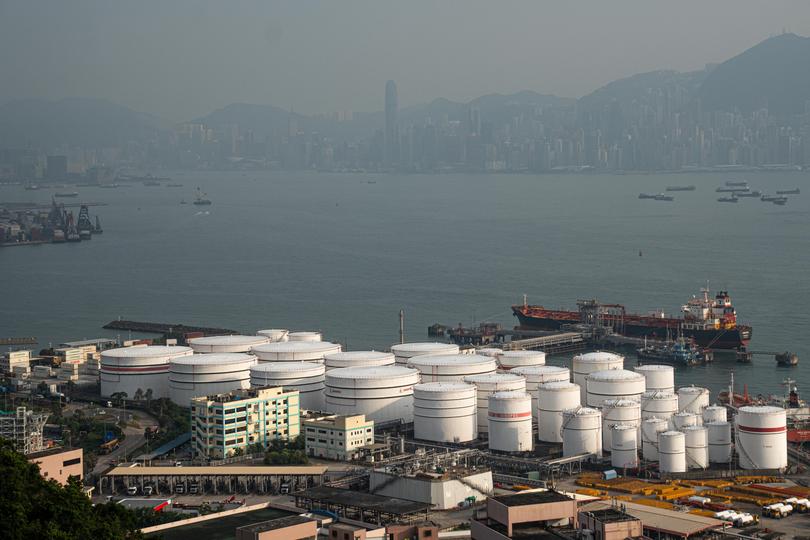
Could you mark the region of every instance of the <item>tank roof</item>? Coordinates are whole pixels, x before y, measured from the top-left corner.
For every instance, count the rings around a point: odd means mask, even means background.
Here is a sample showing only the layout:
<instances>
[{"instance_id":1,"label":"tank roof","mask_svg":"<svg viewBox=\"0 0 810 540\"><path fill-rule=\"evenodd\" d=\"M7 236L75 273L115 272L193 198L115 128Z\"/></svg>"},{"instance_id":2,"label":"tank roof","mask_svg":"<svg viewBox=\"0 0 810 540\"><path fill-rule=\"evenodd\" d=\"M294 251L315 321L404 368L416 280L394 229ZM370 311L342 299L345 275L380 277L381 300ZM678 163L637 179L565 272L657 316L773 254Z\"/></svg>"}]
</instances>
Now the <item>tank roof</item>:
<instances>
[{"instance_id":1,"label":"tank roof","mask_svg":"<svg viewBox=\"0 0 810 540\"><path fill-rule=\"evenodd\" d=\"M332 350L341 345L330 342L320 341L288 341L286 342L274 342L262 344L251 348L251 352L264 353L291 353L314 352L323 352Z\"/></svg>"},{"instance_id":2,"label":"tank roof","mask_svg":"<svg viewBox=\"0 0 810 540\"><path fill-rule=\"evenodd\" d=\"M346 351L330 353L326 354L324 358L327 360L369 360L393 358L393 354L388 352L370 350L366 351Z\"/></svg>"},{"instance_id":3,"label":"tank roof","mask_svg":"<svg viewBox=\"0 0 810 540\"><path fill-rule=\"evenodd\" d=\"M684 433L680 431L670 430L659 433L658 437L684 437Z\"/></svg>"},{"instance_id":4,"label":"tank roof","mask_svg":"<svg viewBox=\"0 0 810 540\"><path fill-rule=\"evenodd\" d=\"M482 373L469 375L464 377L464 381L469 383L510 382L517 382L526 379L521 375L509 372L511 373Z\"/></svg>"},{"instance_id":5,"label":"tank roof","mask_svg":"<svg viewBox=\"0 0 810 540\"><path fill-rule=\"evenodd\" d=\"M525 391L519 390L508 390L506 391L500 391L490 394L489 398L502 399L531 399L531 395Z\"/></svg>"},{"instance_id":6,"label":"tank roof","mask_svg":"<svg viewBox=\"0 0 810 540\"><path fill-rule=\"evenodd\" d=\"M623 398L610 398L612 399L607 399L602 402L602 406L611 408L634 407L640 407L640 402Z\"/></svg>"},{"instance_id":7,"label":"tank roof","mask_svg":"<svg viewBox=\"0 0 810 540\"><path fill-rule=\"evenodd\" d=\"M556 373L562 374L564 372L571 372L568 368L559 366L547 365L535 365L533 366L521 366L511 369L510 372L525 375L549 374Z\"/></svg>"},{"instance_id":8,"label":"tank roof","mask_svg":"<svg viewBox=\"0 0 810 540\"><path fill-rule=\"evenodd\" d=\"M264 336L238 335L223 335L219 336L208 336L190 339L189 343L193 345L257 345L268 342L268 338Z\"/></svg>"},{"instance_id":9,"label":"tank roof","mask_svg":"<svg viewBox=\"0 0 810 540\"><path fill-rule=\"evenodd\" d=\"M532 357L541 356L545 357L546 353L542 351L522 350L512 350L510 351L504 351L502 356L517 358L524 357Z\"/></svg>"},{"instance_id":10,"label":"tank roof","mask_svg":"<svg viewBox=\"0 0 810 540\"><path fill-rule=\"evenodd\" d=\"M475 389L474 385L458 382L428 382L414 385L414 390L425 392L462 391Z\"/></svg>"},{"instance_id":11,"label":"tank roof","mask_svg":"<svg viewBox=\"0 0 810 540\"><path fill-rule=\"evenodd\" d=\"M702 387L697 387L693 385L678 388L677 391L678 393L695 394L699 394L710 393L709 389Z\"/></svg>"},{"instance_id":12,"label":"tank roof","mask_svg":"<svg viewBox=\"0 0 810 540\"><path fill-rule=\"evenodd\" d=\"M280 373L287 373L313 371L317 370L323 373L325 370L325 365L313 362L305 362L261 362L251 368L251 372Z\"/></svg>"},{"instance_id":13,"label":"tank roof","mask_svg":"<svg viewBox=\"0 0 810 540\"><path fill-rule=\"evenodd\" d=\"M251 361L256 361L256 357L250 354L240 353L213 353L209 354L196 354L172 359L170 364L181 365L197 365L236 364Z\"/></svg>"},{"instance_id":14,"label":"tank roof","mask_svg":"<svg viewBox=\"0 0 810 540\"><path fill-rule=\"evenodd\" d=\"M622 381L639 380L644 378L643 374L632 371L621 369L616 369L612 370L608 370L593 372L587 375L588 379L607 381Z\"/></svg>"},{"instance_id":15,"label":"tank roof","mask_svg":"<svg viewBox=\"0 0 810 540\"><path fill-rule=\"evenodd\" d=\"M415 369L402 366L388 365L390 366L374 366L366 367L360 366L341 368L336 369L326 372L327 378L356 379L381 379L393 377L403 377L407 376L418 375L419 371Z\"/></svg>"},{"instance_id":16,"label":"tank roof","mask_svg":"<svg viewBox=\"0 0 810 540\"><path fill-rule=\"evenodd\" d=\"M458 346L450 343L434 342L414 342L412 343L405 343L392 345L391 350L393 352L416 352L414 353L424 352L450 350L458 350Z\"/></svg>"},{"instance_id":17,"label":"tank roof","mask_svg":"<svg viewBox=\"0 0 810 540\"><path fill-rule=\"evenodd\" d=\"M689 426L684 426L679 429L684 432L687 431L700 431L708 429L705 426L701 425L687 425Z\"/></svg>"},{"instance_id":18,"label":"tank roof","mask_svg":"<svg viewBox=\"0 0 810 540\"><path fill-rule=\"evenodd\" d=\"M773 406L744 406L739 408L737 412L744 412L750 414L765 414L786 413L785 409L779 407Z\"/></svg>"},{"instance_id":19,"label":"tank roof","mask_svg":"<svg viewBox=\"0 0 810 540\"><path fill-rule=\"evenodd\" d=\"M438 366L461 365L472 365L491 364L495 369L496 365L496 361L494 358L480 355L458 354L438 354L434 355L422 355L409 358L409 363L416 365L433 365Z\"/></svg>"},{"instance_id":20,"label":"tank roof","mask_svg":"<svg viewBox=\"0 0 810 540\"><path fill-rule=\"evenodd\" d=\"M575 383L568 381L551 381L553 382L542 383L538 385L538 389L547 390L575 389L579 389L579 385Z\"/></svg>"},{"instance_id":21,"label":"tank roof","mask_svg":"<svg viewBox=\"0 0 810 540\"><path fill-rule=\"evenodd\" d=\"M564 413L577 416L582 416L601 415L601 411L597 409L589 407L576 407L574 408L565 410Z\"/></svg>"},{"instance_id":22,"label":"tank roof","mask_svg":"<svg viewBox=\"0 0 810 540\"><path fill-rule=\"evenodd\" d=\"M187 355L193 352L193 348L182 346L174 346L151 345L147 346L137 346L112 349L102 351L102 356L117 358L139 358L160 357L174 355Z\"/></svg>"},{"instance_id":23,"label":"tank roof","mask_svg":"<svg viewBox=\"0 0 810 540\"><path fill-rule=\"evenodd\" d=\"M642 399L677 399L677 395L672 392L668 392L657 390L650 390L652 391L647 391L642 394Z\"/></svg>"},{"instance_id":24,"label":"tank roof","mask_svg":"<svg viewBox=\"0 0 810 540\"><path fill-rule=\"evenodd\" d=\"M619 423L617 424L613 424L612 429L615 430L631 430L629 429L637 430L638 428L637 426L632 424Z\"/></svg>"},{"instance_id":25,"label":"tank roof","mask_svg":"<svg viewBox=\"0 0 810 540\"><path fill-rule=\"evenodd\" d=\"M669 365L651 364L641 365L633 367L637 371L674 371L674 367Z\"/></svg>"},{"instance_id":26,"label":"tank roof","mask_svg":"<svg viewBox=\"0 0 810 540\"><path fill-rule=\"evenodd\" d=\"M609 352L603 351L594 351L574 356L574 359L584 363L598 363L608 361L624 360L624 356Z\"/></svg>"}]
</instances>

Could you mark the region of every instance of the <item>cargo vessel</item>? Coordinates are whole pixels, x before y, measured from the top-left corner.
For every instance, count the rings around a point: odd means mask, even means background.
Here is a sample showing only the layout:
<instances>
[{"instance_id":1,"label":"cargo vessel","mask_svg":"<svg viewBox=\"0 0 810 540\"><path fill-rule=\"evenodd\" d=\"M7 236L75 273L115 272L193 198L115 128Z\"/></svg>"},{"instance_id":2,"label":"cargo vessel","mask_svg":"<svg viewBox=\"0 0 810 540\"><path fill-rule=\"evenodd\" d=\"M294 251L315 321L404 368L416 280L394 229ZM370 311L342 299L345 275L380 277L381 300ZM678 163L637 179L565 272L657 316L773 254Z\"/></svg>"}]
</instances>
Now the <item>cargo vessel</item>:
<instances>
[{"instance_id":1,"label":"cargo vessel","mask_svg":"<svg viewBox=\"0 0 810 540\"><path fill-rule=\"evenodd\" d=\"M632 337L645 337L662 340L674 334L693 339L698 347L713 349L737 349L747 346L752 334L752 327L737 324L736 312L728 292L719 290L713 300L709 296L709 289L703 288L699 297L695 296L682 306L683 317L668 317L661 313L650 315L628 314L622 304L601 304L593 300L578 301L579 310L550 310L538 305L530 305L524 300L524 304L511 306L522 327L534 329L558 330L567 325L592 324L609 327L617 334Z\"/></svg>"}]
</instances>

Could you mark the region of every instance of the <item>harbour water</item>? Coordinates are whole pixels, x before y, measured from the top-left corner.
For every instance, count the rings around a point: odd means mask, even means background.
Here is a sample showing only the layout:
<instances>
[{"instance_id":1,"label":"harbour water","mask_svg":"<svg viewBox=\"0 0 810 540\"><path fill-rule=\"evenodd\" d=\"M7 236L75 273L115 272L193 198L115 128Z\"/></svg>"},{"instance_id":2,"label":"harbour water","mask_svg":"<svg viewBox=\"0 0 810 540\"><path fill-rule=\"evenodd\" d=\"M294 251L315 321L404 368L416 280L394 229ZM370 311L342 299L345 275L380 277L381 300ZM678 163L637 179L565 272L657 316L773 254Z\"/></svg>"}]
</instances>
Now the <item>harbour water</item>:
<instances>
[{"instance_id":1,"label":"harbour water","mask_svg":"<svg viewBox=\"0 0 810 540\"><path fill-rule=\"evenodd\" d=\"M730 371L754 393L775 393L784 377L808 380L810 356L810 184L807 173L684 174L674 175L369 175L262 172L168 172L184 189L136 185L115 189L80 187L78 201L107 202L97 209L106 233L82 243L0 249L0 337L37 335L41 346L66 340L116 335L99 327L115 318L220 326L250 332L260 328L318 329L352 349L388 347L398 339L398 310L405 309L407 340L427 340L426 327L435 322L451 324L497 320L510 327L516 323L508 308L527 294L530 302L557 308L574 308L578 297L625 304L630 311L645 312L658 309L673 313L702 286L729 289L741 320L754 326L753 350L791 350L801 356L798 368L777 368L772 357L756 357L752 366L719 357L713 365L679 370L678 382L725 387ZM803 192L781 207L752 198L733 205L717 203L715 188L730 179L747 180L751 188L770 193L799 186ZM53 190L25 191L22 186L0 186L0 201L49 202ZM672 184L697 186L696 191L675 193L675 202L638 200L638 192L660 192ZM190 204L198 185L214 203L204 207Z\"/></svg>"}]
</instances>

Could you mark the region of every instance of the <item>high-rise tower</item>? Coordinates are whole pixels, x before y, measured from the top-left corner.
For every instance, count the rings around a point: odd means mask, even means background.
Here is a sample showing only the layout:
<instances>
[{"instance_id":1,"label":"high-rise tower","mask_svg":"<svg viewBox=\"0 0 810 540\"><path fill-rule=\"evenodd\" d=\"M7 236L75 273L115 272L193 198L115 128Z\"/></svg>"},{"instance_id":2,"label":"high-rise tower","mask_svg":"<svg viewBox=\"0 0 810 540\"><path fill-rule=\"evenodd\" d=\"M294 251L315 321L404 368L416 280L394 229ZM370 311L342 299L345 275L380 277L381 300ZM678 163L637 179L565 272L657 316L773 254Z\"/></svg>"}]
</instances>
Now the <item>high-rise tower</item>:
<instances>
[{"instance_id":1,"label":"high-rise tower","mask_svg":"<svg viewBox=\"0 0 810 540\"><path fill-rule=\"evenodd\" d=\"M398 162L399 156L399 133L397 116L398 110L398 101L396 85L392 79L386 82L385 91L385 136L384 161L386 165L390 166Z\"/></svg>"}]
</instances>

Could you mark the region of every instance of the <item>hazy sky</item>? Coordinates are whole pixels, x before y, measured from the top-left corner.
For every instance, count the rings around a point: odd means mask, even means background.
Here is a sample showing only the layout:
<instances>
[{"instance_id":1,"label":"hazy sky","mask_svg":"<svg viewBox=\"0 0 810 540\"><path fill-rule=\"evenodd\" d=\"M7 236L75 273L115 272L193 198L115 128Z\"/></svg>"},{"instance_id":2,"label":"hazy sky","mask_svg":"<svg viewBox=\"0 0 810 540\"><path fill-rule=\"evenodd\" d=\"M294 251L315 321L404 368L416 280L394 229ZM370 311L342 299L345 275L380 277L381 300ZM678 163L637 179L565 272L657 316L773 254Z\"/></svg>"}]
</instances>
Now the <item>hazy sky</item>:
<instances>
[{"instance_id":1,"label":"hazy sky","mask_svg":"<svg viewBox=\"0 0 810 540\"><path fill-rule=\"evenodd\" d=\"M615 78L661 68L689 70L723 60L782 30L810 36L810 0L689 0L429 1L297 1L83 0L0 0L0 101L21 97L59 98L73 96L102 97L175 121L190 119L232 102L269 103L303 112L381 110L385 80L396 79L401 105L421 103L440 96L461 101L492 92L506 93L527 89L576 98Z\"/></svg>"}]
</instances>

